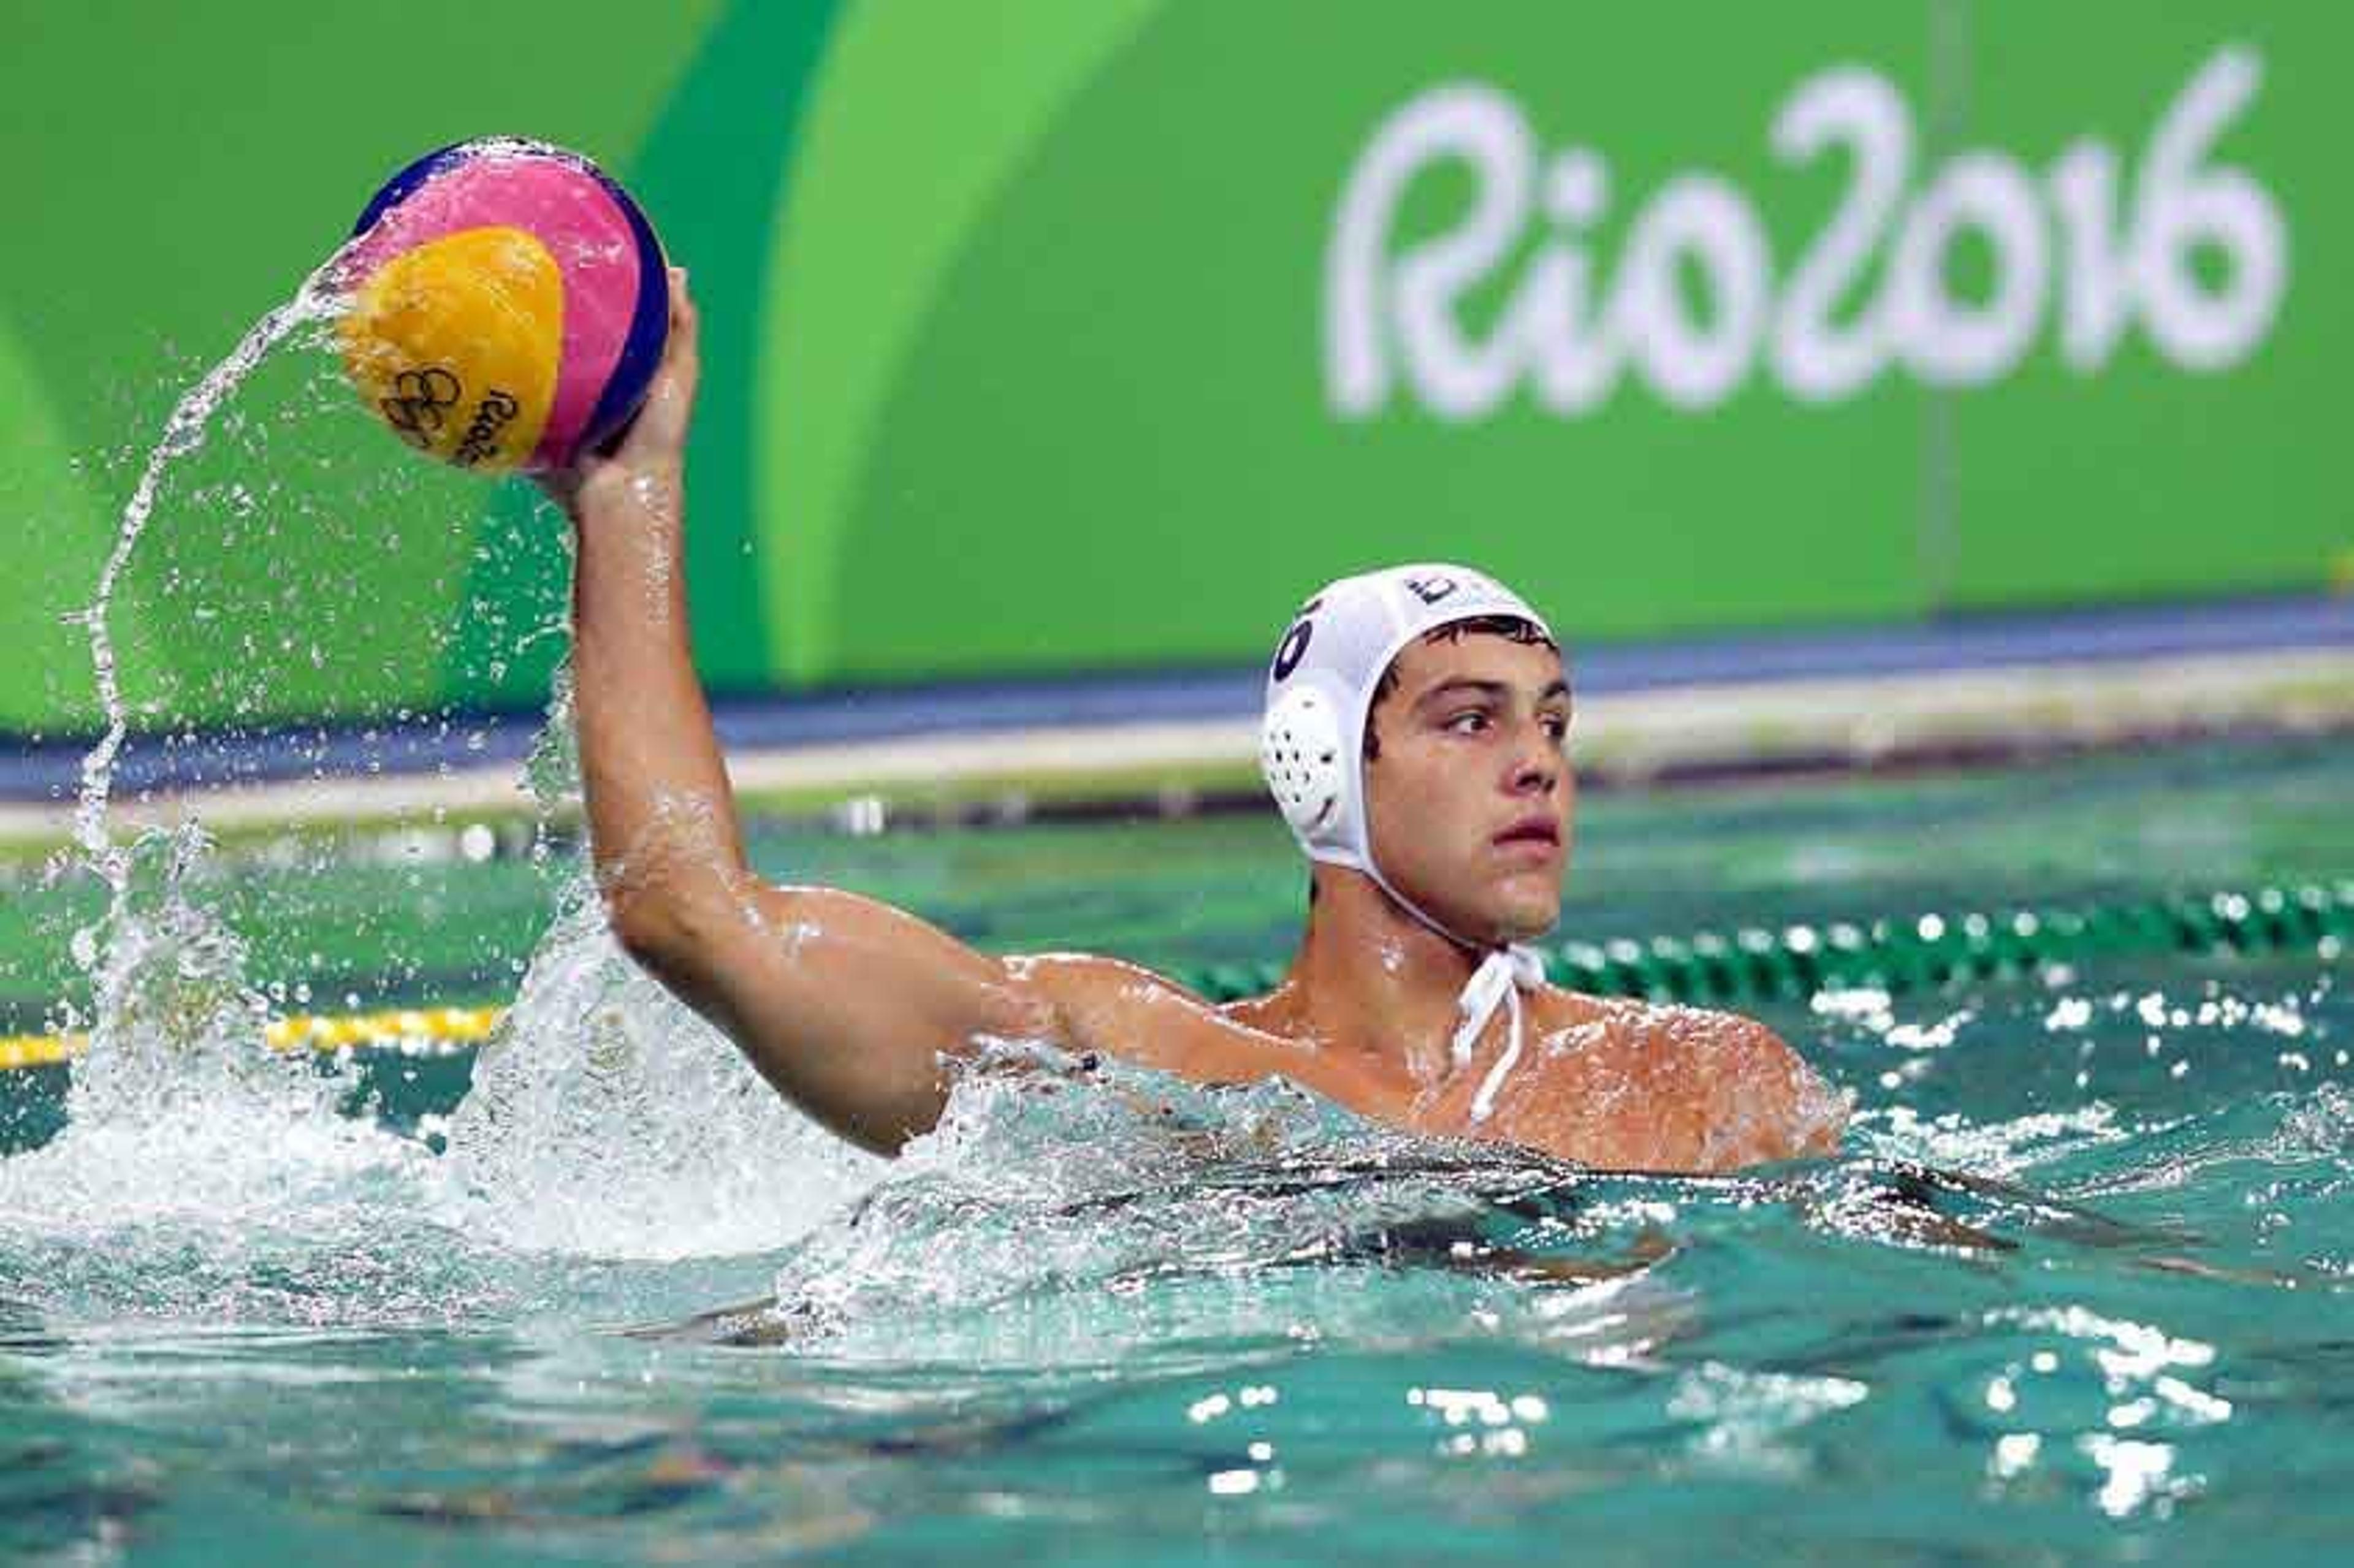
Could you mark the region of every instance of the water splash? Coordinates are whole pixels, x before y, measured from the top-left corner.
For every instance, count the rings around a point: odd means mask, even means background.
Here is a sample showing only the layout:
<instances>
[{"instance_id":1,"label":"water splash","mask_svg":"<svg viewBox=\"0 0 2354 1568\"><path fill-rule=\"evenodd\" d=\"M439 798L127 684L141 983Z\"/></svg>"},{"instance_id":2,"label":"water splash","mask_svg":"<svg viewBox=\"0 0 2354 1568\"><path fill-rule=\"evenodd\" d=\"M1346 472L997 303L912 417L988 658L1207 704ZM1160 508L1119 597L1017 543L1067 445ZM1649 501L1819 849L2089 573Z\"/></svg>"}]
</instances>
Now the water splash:
<instances>
[{"instance_id":1,"label":"water splash","mask_svg":"<svg viewBox=\"0 0 2354 1568\"><path fill-rule=\"evenodd\" d=\"M232 398L275 349L342 312L337 251L249 330L232 351L180 397L143 465L88 608L69 619L86 629L104 730L82 760L72 842L108 892L105 914L72 937L71 957L93 982L93 1016L87 1049L72 1068L64 1129L40 1148L0 1161L0 1242L13 1278L39 1279L52 1309L118 1314L313 1321L385 1308L419 1313L431 1298L462 1303L471 1293L430 1284L422 1259L454 1255L446 1236L414 1245L432 1184L428 1150L366 1120L338 1114L347 1084L303 1053L278 1052L267 1044L268 1001L249 979L249 952L239 935L197 896L212 842L197 822L117 840L106 821L114 775L131 730L110 619L116 594L153 521L169 475L237 417L222 418ZM350 1289L362 1277L406 1281L389 1295ZM240 516L252 510L250 493L233 485L227 497ZM400 1237L404 1264L368 1252Z\"/></svg>"},{"instance_id":2,"label":"water splash","mask_svg":"<svg viewBox=\"0 0 2354 1568\"><path fill-rule=\"evenodd\" d=\"M106 821L114 770L128 738L130 720L109 620L115 595L152 521L168 474L203 447L217 416L266 357L304 326L332 319L343 306L334 283L340 250L249 329L233 350L179 398L141 470L88 608L69 619L86 629L104 730L83 759L72 835L84 862L107 886L109 906L98 923L75 933L70 954L93 982L94 1019L86 1053L72 1069L66 1131L45 1149L1 1166L18 1213L67 1218L69 1233L122 1224L175 1223L247 1211L239 1193L289 1187L287 1168L265 1169L256 1155L311 1128L324 1129L330 1143L350 1144L358 1134L334 1116L335 1087L303 1060L270 1050L265 1042L267 1002L247 980L247 950L236 933L190 894L211 842L195 822L117 842Z\"/></svg>"},{"instance_id":3,"label":"water splash","mask_svg":"<svg viewBox=\"0 0 2354 1568\"><path fill-rule=\"evenodd\" d=\"M608 938L585 868L560 858L550 825L580 787L567 675L562 672L525 778L539 808L534 852L560 912L499 1038L482 1053L472 1097L447 1132L449 1158L337 1113L347 1085L265 1044L266 1001L248 981L244 944L192 891L208 844L198 828L118 842L107 821L114 774L132 730L109 615L174 471L238 419L230 400L273 351L345 309L338 251L180 397L141 471L89 608L74 619L87 630L104 731L82 762L73 842L108 892L107 913L72 938L73 958L94 982L96 1018L88 1052L74 1070L67 1130L35 1160L9 1162L8 1186L54 1196L33 1206L54 1234L90 1234L167 1214L208 1232L220 1221L265 1229L288 1219L272 1192L377 1194L432 1224L479 1234L489 1246L596 1257L771 1250L806 1228L855 1186L863 1163L787 1107L725 1041L635 971Z\"/></svg>"},{"instance_id":4,"label":"water splash","mask_svg":"<svg viewBox=\"0 0 2354 1568\"><path fill-rule=\"evenodd\" d=\"M326 1114L333 1109L332 1091L303 1060L266 1048L267 1001L248 981L246 945L217 916L189 895L194 872L211 846L200 825L189 823L173 831L151 830L121 850L122 876L100 931L95 1019L87 1053L73 1071L69 1104L69 1126L147 1127L200 1104L222 1115L281 1120Z\"/></svg>"},{"instance_id":5,"label":"water splash","mask_svg":"<svg viewBox=\"0 0 2354 1568\"><path fill-rule=\"evenodd\" d=\"M1106 1060L1079 1062L1037 1046L994 1044L960 1070L942 1119L860 1199L808 1235L784 1260L770 1300L711 1314L674 1332L793 1347L839 1360L904 1359L910 1342L949 1362L1024 1366L1129 1365L1213 1343L1286 1352L1319 1341L1376 1347L1498 1333L1582 1359L1637 1359L1685 1312L1680 1292L1649 1288L1638 1277L1661 1254L1649 1208L1587 1198L1592 1177L1574 1166L1506 1145L1427 1139L1373 1123L1280 1080L1219 1089Z\"/></svg>"},{"instance_id":6,"label":"water splash","mask_svg":"<svg viewBox=\"0 0 2354 1568\"><path fill-rule=\"evenodd\" d=\"M88 632L94 678L106 728L81 762L80 792L74 821L74 838L92 866L116 895L122 893L130 871L126 852L114 840L105 825L113 772L129 731L129 709L122 692L109 620L113 596L153 516L164 478L175 464L201 449L216 414L271 351L304 325L334 318L345 305L334 283L343 254L341 249L305 279L289 301L269 312L246 334L230 355L202 377L176 404L124 508L114 544L88 608L70 618Z\"/></svg>"},{"instance_id":7,"label":"water splash","mask_svg":"<svg viewBox=\"0 0 2354 1568\"><path fill-rule=\"evenodd\" d=\"M533 959L515 1003L476 1060L470 1093L450 1122L443 1161L458 1197L453 1215L473 1231L514 1248L596 1256L660 1258L773 1251L810 1229L870 1181L879 1162L836 1140L780 1099L726 1038L660 988L620 951L586 872L576 870L562 895L563 909Z\"/></svg>"},{"instance_id":8,"label":"water splash","mask_svg":"<svg viewBox=\"0 0 2354 1568\"><path fill-rule=\"evenodd\" d=\"M346 1084L304 1053L277 1052L266 1043L267 1001L248 980L248 953L240 938L194 895L210 842L194 822L174 831L149 830L121 848L113 901L96 931L96 1016L87 1053L73 1065L64 1128L41 1147L0 1160L0 1275L37 1287L45 1308L68 1318L170 1317L207 1321L317 1322L386 1311L424 1317L433 1298L455 1304L479 1296L449 1287L446 1241L419 1248L414 1237L430 1175L423 1147L337 1110ZM374 1250L397 1246L419 1261L393 1265Z\"/></svg>"}]
</instances>

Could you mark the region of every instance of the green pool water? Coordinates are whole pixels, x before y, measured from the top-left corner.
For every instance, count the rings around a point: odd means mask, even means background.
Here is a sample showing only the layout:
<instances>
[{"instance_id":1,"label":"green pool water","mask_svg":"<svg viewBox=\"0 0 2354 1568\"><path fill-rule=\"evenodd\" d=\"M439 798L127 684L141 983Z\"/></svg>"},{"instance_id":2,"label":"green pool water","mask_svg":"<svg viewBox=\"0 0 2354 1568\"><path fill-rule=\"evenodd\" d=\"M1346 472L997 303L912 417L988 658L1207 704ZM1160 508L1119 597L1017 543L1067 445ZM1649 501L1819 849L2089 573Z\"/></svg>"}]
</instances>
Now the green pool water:
<instances>
[{"instance_id":1,"label":"green pool water","mask_svg":"<svg viewBox=\"0 0 2354 1568\"><path fill-rule=\"evenodd\" d=\"M1053 1561L1120 1563L1496 1560L2316 1560L2354 1539L2347 1423L2354 1409L2354 1007L2336 946L2201 958L2131 956L1897 997L1852 991L1772 1004L1765 1016L1858 1099L1840 1159L1716 1181L1618 1175L1383 1133L1278 1086L1240 1094L985 1067L960 1086L942 1130L893 1167L845 1153L779 1105L724 1047L613 958L557 854L444 858L419 841L231 846L157 884L115 970L129 1010L61 1102L55 1074L0 1081L12 1152L0 1160L0 1555L154 1562ZM2177 750L1997 774L1593 799L1584 812L1564 931L1595 938L2163 894L2354 874L2354 755L2317 742ZM860 838L790 829L754 835L763 871L877 892L997 949L1084 946L1174 967L1267 957L1289 938L1303 877L1271 817ZM388 1075L367 1090L253 1049L250 1020L299 1001L504 1000L522 991L508 1034L456 1082ZM90 1003L65 950L100 908L81 885L16 873L0 906L0 998L15 1028ZM768 1309L712 1327L695 1315L757 1299Z\"/></svg>"}]
</instances>

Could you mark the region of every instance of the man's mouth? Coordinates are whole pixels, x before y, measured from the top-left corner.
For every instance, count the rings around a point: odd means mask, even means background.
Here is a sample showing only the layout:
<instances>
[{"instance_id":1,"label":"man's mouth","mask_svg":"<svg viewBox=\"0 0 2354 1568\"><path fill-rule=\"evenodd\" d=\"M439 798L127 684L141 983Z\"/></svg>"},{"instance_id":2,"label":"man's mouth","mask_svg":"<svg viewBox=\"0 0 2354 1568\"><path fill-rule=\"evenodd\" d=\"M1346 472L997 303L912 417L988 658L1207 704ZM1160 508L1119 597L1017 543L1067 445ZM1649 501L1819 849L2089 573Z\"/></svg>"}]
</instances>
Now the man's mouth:
<instances>
[{"instance_id":1,"label":"man's mouth","mask_svg":"<svg viewBox=\"0 0 2354 1568\"><path fill-rule=\"evenodd\" d=\"M1524 843L1537 843L1558 847L1562 839L1559 826L1551 817L1532 816L1520 820L1494 837L1492 842L1499 846Z\"/></svg>"}]
</instances>

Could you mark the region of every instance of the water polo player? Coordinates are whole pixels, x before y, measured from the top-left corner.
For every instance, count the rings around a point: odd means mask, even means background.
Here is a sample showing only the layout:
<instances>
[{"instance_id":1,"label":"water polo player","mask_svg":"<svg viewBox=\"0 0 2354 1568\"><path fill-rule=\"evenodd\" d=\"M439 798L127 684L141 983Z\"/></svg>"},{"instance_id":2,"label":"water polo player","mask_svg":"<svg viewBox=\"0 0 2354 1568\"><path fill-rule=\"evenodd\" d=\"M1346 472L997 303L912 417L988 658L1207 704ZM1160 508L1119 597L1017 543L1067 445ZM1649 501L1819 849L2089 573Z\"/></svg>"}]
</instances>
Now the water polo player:
<instances>
[{"instance_id":1,"label":"water polo player","mask_svg":"<svg viewBox=\"0 0 2354 1568\"><path fill-rule=\"evenodd\" d=\"M644 411L611 459L592 457L545 482L578 527L575 695L593 854L615 933L636 960L733 1038L779 1092L846 1139L887 1153L936 1123L954 1059L988 1039L1042 1041L1219 1083L1283 1076L1366 1116L1427 1133L1509 1140L1598 1166L1706 1171L1833 1150L1845 1103L1762 1024L1729 1014L1587 997L1546 985L1533 951L1516 946L1555 923L1575 797L1564 747L1572 705L1557 643L1541 616L1497 583L1460 567L1406 567L1341 579L1310 600L1282 638L1270 670L1262 761L1280 809L1312 862L1307 927L1285 982L1266 997L1214 1008L1167 980L1121 961L1092 956L987 957L899 908L836 889L769 885L748 868L730 787L691 655L683 573L684 463L697 374L696 319L683 273L673 275L672 334Z\"/></svg>"}]
</instances>

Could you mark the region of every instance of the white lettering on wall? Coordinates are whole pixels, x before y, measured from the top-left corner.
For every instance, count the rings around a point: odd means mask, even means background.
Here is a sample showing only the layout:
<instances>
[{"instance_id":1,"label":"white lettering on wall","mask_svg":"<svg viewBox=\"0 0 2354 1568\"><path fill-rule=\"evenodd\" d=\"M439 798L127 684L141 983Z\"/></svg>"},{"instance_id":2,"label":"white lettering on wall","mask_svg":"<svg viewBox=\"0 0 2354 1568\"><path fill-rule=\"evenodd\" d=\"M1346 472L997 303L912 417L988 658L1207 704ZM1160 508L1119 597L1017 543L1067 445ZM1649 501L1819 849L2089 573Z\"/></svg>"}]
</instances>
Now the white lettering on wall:
<instances>
[{"instance_id":1,"label":"white lettering on wall","mask_svg":"<svg viewBox=\"0 0 2354 1568\"><path fill-rule=\"evenodd\" d=\"M1723 177L1700 170L1672 175L1636 212L1610 275L1585 237L1611 207L1610 169L1602 153L1575 145L1545 157L1518 105L1505 91L1476 82L1442 85L1408 101L1378 127L1345 183L1327 249L1324 334L1328 399L1341 418L1370 418L1401 394L1447 421L1484 418L1522 387L1549 412L1571 418L1601 405L1630 372L1669 406L1695 411L1722 404L1759 367L1790 397L1822 404L1856 397L1893 366L1934 387L1982 387L2008 376L2051 329L2062 363L2080 375L2098 373L2136 323L2165 361L2198 373L2243 362L2268 336L2288 281L2288 231L2276 202L2248 172L2211 162L2213 146L2258 92L2262 64L2253 49L2226 46L2206 61L2158 118L2127 193L2117 151L2088 137L2071 143L2042 175L2000 151L1967 150L1934 164L1914 185L1914 123L1902 94L1870 68L1834 66L1799 82L1773 118L1768 142L1776 159L1798 166L1843 152L1849 172L1845 191L1777 287L1771 248L1753 200ZM1407 189L1428 169L1460 164L1474 182L1470 206L1447 231L1399 249L1392 233ZM1531 240L1532 221L1543 230L1485 336L1466 329L1458 305ZM1961 298L1950 287L1951 257L1967 243L1989 258L1984 296ZM1851 300L1876 259L1883 263L1869 298ZM2215 262L2204 277L2192 262L2203 249Z\"/></svg>"}]
</instances>

